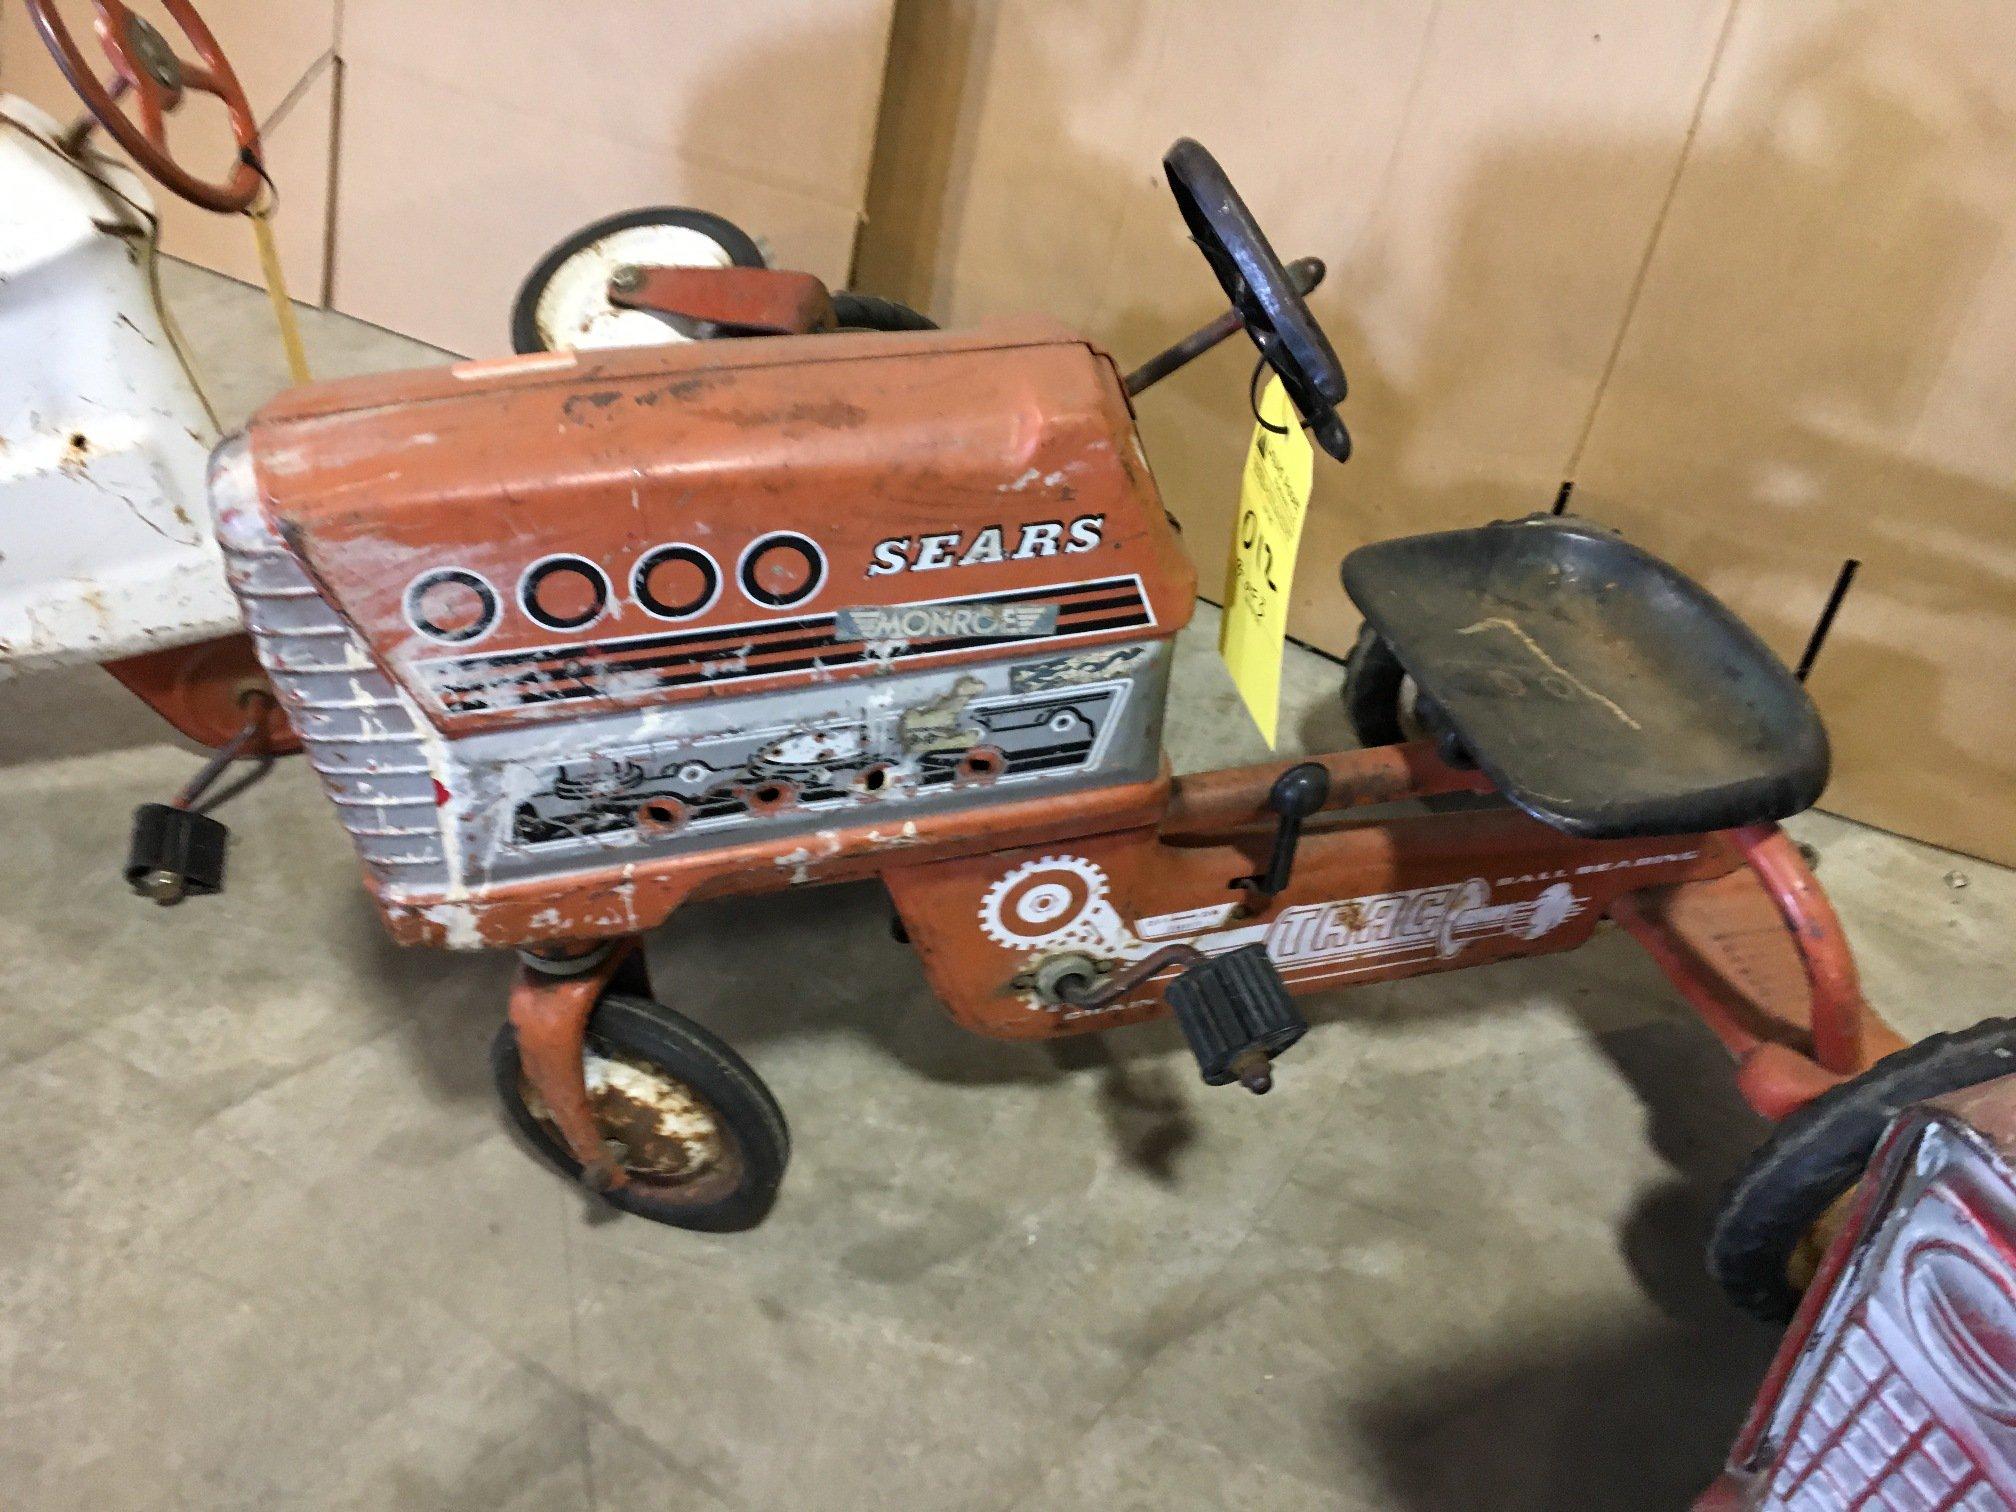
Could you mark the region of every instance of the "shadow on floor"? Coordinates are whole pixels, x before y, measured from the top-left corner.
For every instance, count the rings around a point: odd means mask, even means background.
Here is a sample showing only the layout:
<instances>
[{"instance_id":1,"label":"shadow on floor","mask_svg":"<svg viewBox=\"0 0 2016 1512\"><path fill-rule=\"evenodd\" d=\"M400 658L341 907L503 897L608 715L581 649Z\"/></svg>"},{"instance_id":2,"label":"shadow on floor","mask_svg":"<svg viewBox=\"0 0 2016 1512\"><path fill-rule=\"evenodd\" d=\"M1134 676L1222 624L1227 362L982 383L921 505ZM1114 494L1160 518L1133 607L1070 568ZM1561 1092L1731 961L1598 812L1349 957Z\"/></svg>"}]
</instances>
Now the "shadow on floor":
<instances>
[{"instance_id":1,"label":"shadow on floor","mask_svg":"<svg viewBox=\"0 0 2016 1512\"><path fill-rule=\"evenodd\" d=\"M193 775L200 763L200 748L175 733L163 720L100 667L92 665L47 670L0 682L0 768L34 765L113 751L168 745L193 753L187 775Z\"/></svg>"},{"instance_id":2,"label":"shadow on floor","mask_svg":"<svg viewBox=\"0 0 2016 1512\"><path fill-rule=\"evenodd\" d=\"M1380 1403L1346 1408L1344 1454L1355 1459L1370 1442L1398 1509L1490 1508L1638 1512L1685 1508L1713 1480L1768 1362L1776 1340L1762 1325L1693 1328L1658 1320L1605 1328L1596 1321L1538 1353L1489 1354L1427 1381L1399 1382Z\"/></svg>"},{"instance_id":3,"label":"shadow on floor","mask_svg":"<svg viewBox=\"0 0 2016 1512\"><path fill-rule=\"evenodd\" d=\"M1377 1404L1351 1403L1339 1412L1353 1458L1370 1445L1392 1490L1393 1506L1407 1508L1655 1509L1684 1507L1713 1480L1776 1347L1780 1332L1736 1313L1705 1273L1702 1244L1719 1190L1766 1130L1736 1095L1721 1048L1691 1023L1675 1020L1602 1035L1597 1041L1646 1109L1645 1137L1671 1167L1670 1176L1644 1194L1620 1230L1618 1243L1652 1311L1606 1322L1601 1318L1536 1350L1511 1348L1396 1387Z\"/></svg>"},{"instance_id":4,"label":"shadow on floor","mask_svg":"<svg viewBox=\"0 0 2016 1512\"><path fill-rule=\"evenodd\" d=\"M761 1065L764 1044L808 1036L858 1036L927 1081L970 1086L1049 1082L1068 1075L1097 1074L1107 1127L1132 1165L1160 1182L1174 1180L1176 1162L1196 1135L1187 1107L1194 1073L1173 1020L1049 1042L1003 1042L972 1034L952 1021L932 995L917 957L889 934L890 905L879 883L859 883L689 906L648 937L655 989L661 1000L713 1028ZM1658 1000L1664 981L1628 946L1603 935L1583 949L1601 957L1594 987L1580 965L1555 960L1503 963L1485 969L1503 981L1507 1003L1561 973L1561 1000L1576 1009L1646 1109L1649 1139L1676 1171L1672 1184L1650 1195L1633 1221L1627 1251L1648 1291L1675 1317L1695 1316L1698 1247L1718 1189L1763 1136L1764 1126L1736 1096L1727 1059L1714 1039L1685 1018L1606 1035L1599 995L1614 990ZM1424 978L1301 999L1315 1033L1346 1019L1412 1024L1472 1019L1496 1011L1489 994L1453 993L1443 978ZM385 968L403 978L413 973L404 952L377 937L359 947L386 957ZM419 970L431 980L472 969L446 959ZM501 974L495 996L473 1010L492 1025L502 1010ZM1676 1248L1691 1269L1686 1284L1666 1282ZM370 919L359 919L358 934L371 937Z\"/></svg>"},{"instance_id":5,"label":"shadow on floor","mask_svg":"<svg viewBox=\"0 0 2016 1512\"><path fill-rule=\"evenodd\" d=\"M1725 1185L1769 1134L1769 1125L1744 1103L1736 1090L1730 1063L1718 1042L1692 1021L1674 1020L1599 1037L1599 1045L1634 1091L1647 1117L1643 1136L1672 1169L1669 1179L1642 1195L1620 1233L1621 1250L1646 1296L1674 1323L1722 1329L1735 1315L1706 1273L1702 1247Z\"/></svg>"}]
</instances>

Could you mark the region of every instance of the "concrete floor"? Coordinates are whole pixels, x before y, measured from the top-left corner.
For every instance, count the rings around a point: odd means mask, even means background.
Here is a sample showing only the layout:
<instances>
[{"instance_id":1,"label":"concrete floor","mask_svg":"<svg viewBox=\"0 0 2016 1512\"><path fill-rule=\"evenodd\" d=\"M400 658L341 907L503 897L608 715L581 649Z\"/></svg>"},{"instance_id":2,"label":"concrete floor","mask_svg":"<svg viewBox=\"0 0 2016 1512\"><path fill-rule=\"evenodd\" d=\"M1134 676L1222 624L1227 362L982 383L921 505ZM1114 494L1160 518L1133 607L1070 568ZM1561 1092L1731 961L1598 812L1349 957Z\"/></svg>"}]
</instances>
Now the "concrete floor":
<instances>
[{"instance_id":1,"label":"concrete floor","mask_svg":"<svg viewBox=\"0 0 2016 1512\"><path fill-rule=\"evenodd\" d=\"M0 935L13 975L0 1030L0 1502L11 1508L231 1507L841 1509L1674 1508L1709 1478L1767 1359L1773 1337L1729 1313L1700 1273L1699 1246L1712 1193L1758 1137L1717 1051L1627 939L1609 932L1577 954L1311 999L1316 1026L1266 1100L1203 1088L1168 1025L1048 1052L968 1038L938 1013L871 885L690 910L651 944L664 995L731 1038L773 1084L794 1125L796 1160L775 1215L755 1233L710 1238L610 1216L521 1152L491 1101L483 1050L500 1014L508 961L399 951L380 936L348 847L304 767L287 763L225 812L237 835L229 894L170 911L139 903L118 881L131 805L173 791L193 764L146 712L95 671L0 687L0 820L11 880ZM1817 847L1876 1000L1910 1033L2006 1011L2016 875L1816 815L1793 827ZM279 387L281 366L255 292L175 268L169 288L231 413ZM1214 658L1209 611L1186 637L1170 724L1182 767L1263 755ZM1291 653L1286 728L1307 748L1343 743L1331 663ZM313 317L310 343L323 373L405 365L431 354L348 321Z\"/></svg>"}]
</instances>

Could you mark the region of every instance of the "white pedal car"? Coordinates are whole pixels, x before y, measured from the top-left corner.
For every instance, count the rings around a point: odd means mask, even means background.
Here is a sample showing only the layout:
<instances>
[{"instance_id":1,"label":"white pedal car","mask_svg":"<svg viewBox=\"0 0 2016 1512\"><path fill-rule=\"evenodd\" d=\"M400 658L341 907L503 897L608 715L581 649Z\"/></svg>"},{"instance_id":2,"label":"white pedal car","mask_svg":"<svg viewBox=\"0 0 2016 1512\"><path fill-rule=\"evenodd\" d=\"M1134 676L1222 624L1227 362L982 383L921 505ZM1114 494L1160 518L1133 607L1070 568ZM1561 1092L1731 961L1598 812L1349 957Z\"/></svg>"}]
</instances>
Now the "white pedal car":
<instances>
[{"instance_id":1,"label":"white pedal car","mask_svg":"<svg viewBox=\"0 0 2016 1512\"><path fill-rule=\"evenodd\" d=\"M203 478L216 431L164 322L152 270L158 224L149 194L131 168L65 144L59 124L21 99L0 96L0 676L70 663L107 661L222 636L239 628L208 521Z\"/></svg>"}]
</instances>

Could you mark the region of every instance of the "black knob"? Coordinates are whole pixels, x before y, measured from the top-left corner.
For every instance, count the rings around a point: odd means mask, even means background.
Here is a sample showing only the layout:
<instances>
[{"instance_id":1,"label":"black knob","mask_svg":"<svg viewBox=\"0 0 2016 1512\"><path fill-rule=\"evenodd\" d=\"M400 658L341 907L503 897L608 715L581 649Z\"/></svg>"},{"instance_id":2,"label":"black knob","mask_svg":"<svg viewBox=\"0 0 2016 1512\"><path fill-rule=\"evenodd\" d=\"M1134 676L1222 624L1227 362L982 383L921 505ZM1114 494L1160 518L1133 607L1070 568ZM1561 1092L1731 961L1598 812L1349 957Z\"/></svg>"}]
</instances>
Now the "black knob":
<instances>
[{"instance_id":1,"label":"black knob","mask_svg":"<svg viewBox=\"0 0 2016 1512\"><path fill-rule=\"evenodd\" d=\"M1330 789L1330 776L1326 767L1316 762L1306 762L1290 768L1278 777L1270 790L1268 805L1273 811L1298 823L1320 810L1327 801Z\"/></svg>"},{"instance_id":2,"label":"black knob","mask_svg":"<svg viewBox=\"0 0 2016 1512\"><path fill-rule=\"evenodd\" d=\"M1307 762L1288 769L1277 778L1269 793L1268 806L1279 818L1268 865L1261 877L1252 880L1253 890L1270 898L1286 889L1291 876L1302 826L1305 820L1322 809L1329 797L1331 776L1321 763Z\"/></svg>"}]
</instances>

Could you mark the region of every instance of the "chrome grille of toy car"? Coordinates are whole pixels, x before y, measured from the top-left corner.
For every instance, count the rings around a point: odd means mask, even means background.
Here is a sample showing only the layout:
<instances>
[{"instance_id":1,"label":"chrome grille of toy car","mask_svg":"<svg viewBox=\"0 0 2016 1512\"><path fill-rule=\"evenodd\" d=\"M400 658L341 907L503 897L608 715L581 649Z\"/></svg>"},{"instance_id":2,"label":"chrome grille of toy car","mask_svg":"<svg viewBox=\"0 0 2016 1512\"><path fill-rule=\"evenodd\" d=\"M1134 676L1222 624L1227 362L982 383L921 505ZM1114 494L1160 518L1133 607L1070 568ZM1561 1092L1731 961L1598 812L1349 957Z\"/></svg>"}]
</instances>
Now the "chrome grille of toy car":
<instances>
[{"instance_id":1,"label":"chrome grille of toy car","mask_svg":"<svg viewBox=\"0 0 2016 1512\"><path fill-rule=\"evenodd\" d=\"M2016 1507L2016 1187L1992 1143L1948 1113L1921 1114L1899 1131L1866 1180L1888 1187L1831 1291L1746 1463L1733 1467L1748 1484L1744 1507L1799 1512L1881 1509L1885 1512L1979 1512Z\"/></svg>"},{"instance_id":2,"label":"chrome grille of toy car","mask_svg":"<svg viewBox=\"0 0 2016 1512\"><path fill-rule=\"evenodd\" d=\"M1997 1512L2008 1505L1986 1480L1985 1468L1934 1415L1933 1410L1867 1325L1865 1305L1837 1336L1771 1479L1764 1506L1795 1512L1837 1512L1844 1508L1923 1509L1951 1509L1955 1512Z\"/></svg>"}]
</instances>

